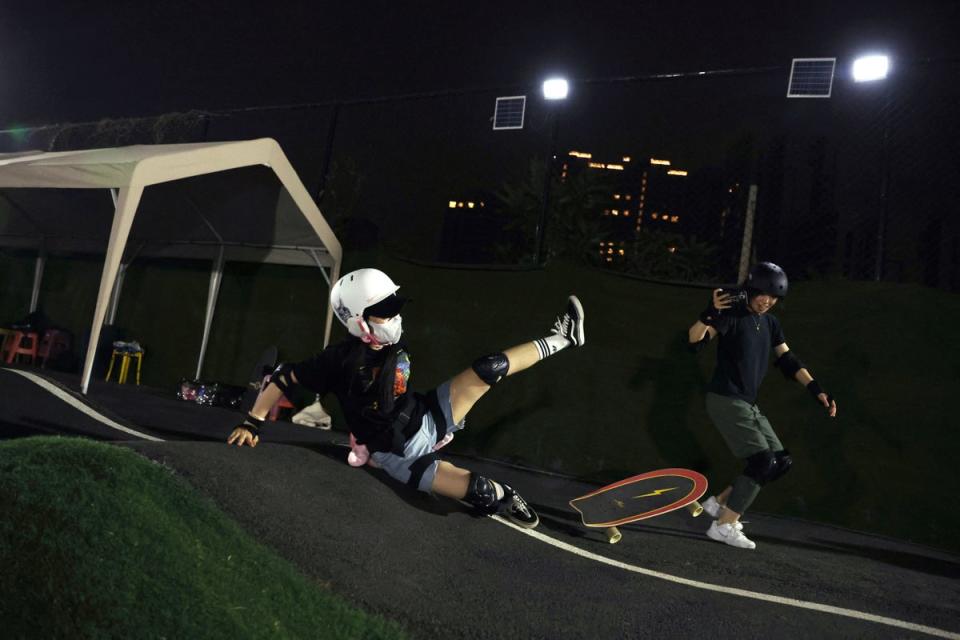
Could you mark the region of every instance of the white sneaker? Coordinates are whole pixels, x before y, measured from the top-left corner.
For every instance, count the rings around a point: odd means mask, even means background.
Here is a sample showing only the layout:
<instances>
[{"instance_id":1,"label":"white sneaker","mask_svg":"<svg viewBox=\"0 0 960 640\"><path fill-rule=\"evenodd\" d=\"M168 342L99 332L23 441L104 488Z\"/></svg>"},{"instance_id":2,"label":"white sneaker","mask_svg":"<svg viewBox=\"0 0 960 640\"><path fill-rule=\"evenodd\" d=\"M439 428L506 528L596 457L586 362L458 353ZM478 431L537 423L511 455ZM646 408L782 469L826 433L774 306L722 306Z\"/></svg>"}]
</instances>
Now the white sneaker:
<instances>
[{"instance_id":1,"label":"white sneaker","mask_svg":"<svg viewBox=\"0 0 960 640\"><path fill-rule=\"evenodd\" d=\"M719 518L720 514L725 507L719 503L715 497L711 496L705 501L701 503L704 511L711 517L715 519Z\"/></svg>"},{"instance_id":2,"label":"white sneaker","mask_svg":"<svg viewBox=\"0 0 960 640\"><path fill-rule=\"evenodd\" d=\"M584 319L585 315L581 304L579 300L576 296L569 296L567 306L564 312L559 315L555 321L552 333L559 335L567 340L574 346L583 346L585 342Z\"/></svg>"},{"instance_id":3,"label":"white sneaker","mask_svg":"<svg viewBox=\"0 0 960 640\"><path fill-rule=\"evenodd\" d=\"M734 526L738 523L726 524L720 524L715 520L711 525L707 532L707 536L713 540L722 542L731 546L747 549L756 549L756 544L750 540L742 533L742 527Z\"/></svg>"}]
</instances>

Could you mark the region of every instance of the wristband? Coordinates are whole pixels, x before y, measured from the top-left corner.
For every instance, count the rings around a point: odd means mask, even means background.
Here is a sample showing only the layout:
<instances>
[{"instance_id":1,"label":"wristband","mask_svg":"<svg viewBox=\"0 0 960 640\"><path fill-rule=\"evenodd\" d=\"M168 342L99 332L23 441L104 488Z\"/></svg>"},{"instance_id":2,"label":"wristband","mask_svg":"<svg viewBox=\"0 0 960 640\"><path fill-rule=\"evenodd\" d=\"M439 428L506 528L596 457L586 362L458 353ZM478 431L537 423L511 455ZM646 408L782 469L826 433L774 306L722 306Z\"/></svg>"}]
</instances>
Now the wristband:
<instances>
[{"instance_id":1,"label":"wristband","mask_svg":"<svg viewBox=\"0 0 960 640\"><path fill-rule=\"evenodd\" d=\"M705 310L700 313L699 318L700 322L708 326L714 326L721 313L721 311L715 307L712 302L708 304Z\"/></svg>"},{"instance_id":2,"label":"wristband","mask_svg":"<svg viewBox=\"0 0 960 640\"><path fill-rule=\"evenodd\" d=\"M259 436L260 427L264 424L265 420L257 418L248 414L240 426L241 427L248 430L255 436Z\"/></svg>"},{"instance_id":3,"label":"wristband","mask_svg":"<svg viewBox=\"0 0 960 640\"><path fill-rule=\"evenodd\" d=\"M826 393L819 385L816 380L811 380L806 386L807 389L814 398L819 402L819 395L822 393ZM833 396L827 393L827 403L829 404L833 402Z\"/></svg>"}]
</instances>

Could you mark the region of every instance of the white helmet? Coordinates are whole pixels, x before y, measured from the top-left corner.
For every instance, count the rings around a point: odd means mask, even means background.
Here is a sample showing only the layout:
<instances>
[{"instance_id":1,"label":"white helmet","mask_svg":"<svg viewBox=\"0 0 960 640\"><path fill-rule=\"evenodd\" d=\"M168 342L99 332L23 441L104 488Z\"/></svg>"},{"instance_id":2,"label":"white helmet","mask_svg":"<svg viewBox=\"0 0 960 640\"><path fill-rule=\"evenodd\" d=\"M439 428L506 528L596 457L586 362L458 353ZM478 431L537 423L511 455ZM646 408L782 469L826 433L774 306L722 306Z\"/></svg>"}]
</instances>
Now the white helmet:
<instances>
[{"instance_id":1,"label":"white helmet","mask_svg":"<svg viewBox=\"0 0 960 640\"><path fill-rule=\"evenodd\" d=\"M404 300L394 295L399 288L383 271L371 268L363 268L347 274L339 279L331 289L330 302L337 316L347 329L350 334L369 343L372 334L364 316L365 310L393 296L397 299L395 306L397 313Z\"/></svg>"}]
</instances>

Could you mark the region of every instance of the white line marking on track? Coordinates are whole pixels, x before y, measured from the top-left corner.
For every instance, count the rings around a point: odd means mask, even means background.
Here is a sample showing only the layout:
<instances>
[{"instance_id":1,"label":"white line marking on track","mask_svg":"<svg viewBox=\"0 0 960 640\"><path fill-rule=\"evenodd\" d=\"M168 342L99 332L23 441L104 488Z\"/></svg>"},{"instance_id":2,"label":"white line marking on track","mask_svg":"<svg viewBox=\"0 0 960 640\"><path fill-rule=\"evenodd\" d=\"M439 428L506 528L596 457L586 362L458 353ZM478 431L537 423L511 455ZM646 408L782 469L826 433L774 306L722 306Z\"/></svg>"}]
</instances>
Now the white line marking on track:
<instances>
[{"instance_id":1,"label":"white line marking on track","mask_svg":"<svg viewBox=\"0 0 960 640\"><path fill-rule=\"evenodd\" d=\"M124 426L104 416L70 394L39 376L25 371L10 369L3 369L28 379L81 412L113 429L151 441L162 442L162 439L142 433Z\"/></svg>"},{"instance_id":2,"label":"white line marking on track","mask_svg":"<svg viewBox=\"0 0 960 640\"><path fill-rule=\"evenodd\" d=\"M960 634L941 629L850 609L730 587L684 578L626 563L599 555L551 537L533 529L522 528L500 516L490 516L495 520L520 532L560 549L591 560L628 571L690 587L804 609L867 621L954 640L960 640Z\"/></svg>"}]
</instances>

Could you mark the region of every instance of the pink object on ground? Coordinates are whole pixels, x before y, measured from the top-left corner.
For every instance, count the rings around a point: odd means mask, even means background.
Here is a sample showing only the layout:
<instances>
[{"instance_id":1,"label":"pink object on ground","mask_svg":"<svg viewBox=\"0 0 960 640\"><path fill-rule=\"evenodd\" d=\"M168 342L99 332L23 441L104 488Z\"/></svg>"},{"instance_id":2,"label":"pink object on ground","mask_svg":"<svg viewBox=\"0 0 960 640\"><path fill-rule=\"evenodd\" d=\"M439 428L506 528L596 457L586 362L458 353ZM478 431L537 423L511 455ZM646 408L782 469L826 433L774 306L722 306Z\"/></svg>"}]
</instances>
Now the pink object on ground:
<instances>
[{"instance_id":1,"label":"pink object on ground","mask_svg":"<svg viewBox=\"0 0 960 640\"><path fill-rule=\"evenodd\" d=\"M347 462L354 467L361 467L368 463L375 468L377 465L370 459L370 455L368 449L365 445L358 444L352 432L350 435L350 443L351 451L348 455Z\"/></svg>"}]
</instances>

